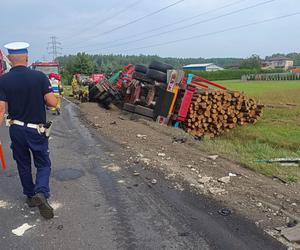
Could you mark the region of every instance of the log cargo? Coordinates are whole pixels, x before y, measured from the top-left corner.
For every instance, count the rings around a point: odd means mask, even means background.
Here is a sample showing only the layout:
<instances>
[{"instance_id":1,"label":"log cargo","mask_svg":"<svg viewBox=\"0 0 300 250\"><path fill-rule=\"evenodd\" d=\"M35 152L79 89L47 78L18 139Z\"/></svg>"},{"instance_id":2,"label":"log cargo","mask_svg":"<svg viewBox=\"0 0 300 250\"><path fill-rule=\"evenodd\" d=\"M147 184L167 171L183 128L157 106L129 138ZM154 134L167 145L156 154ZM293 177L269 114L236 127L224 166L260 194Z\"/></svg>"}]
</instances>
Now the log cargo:
<instances>
[{"instance_id":1,"label":"log cargo","mask_svg":"<svg viewBox=\"0 0 300 250\"><path fill-rule=\"evenodd\" d=\"M262 115L264 105L257 103L253 98L249 98L242 93L237 91L217 90L203 90L197 89L193 96L191 106L190 104L187 120L184 122L183 127L189 134L200 137L206 135L210 137L215 137L240 125L245 125L251 123L256 123Z\"/></svg>"}]
</instances>

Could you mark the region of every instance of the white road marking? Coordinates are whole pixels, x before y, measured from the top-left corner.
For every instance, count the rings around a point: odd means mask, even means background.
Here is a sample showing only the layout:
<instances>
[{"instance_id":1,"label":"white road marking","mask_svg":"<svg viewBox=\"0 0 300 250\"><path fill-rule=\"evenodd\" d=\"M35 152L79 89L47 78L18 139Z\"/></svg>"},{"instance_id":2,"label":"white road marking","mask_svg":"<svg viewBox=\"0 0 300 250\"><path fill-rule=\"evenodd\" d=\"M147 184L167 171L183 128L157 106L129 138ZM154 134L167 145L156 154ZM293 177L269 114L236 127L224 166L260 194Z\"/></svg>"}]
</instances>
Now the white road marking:
<instances>
[{"instance_id":1,"label":"white road marking","mask_svg":"<svg viewBox=\"0 0 300 250\"><path fill-rule=\"evenodd\" d=\"M18 236L23 236L24 233L28 230L36 226L37 225L30 225L27 223L26 223L21 226L17 228L12 230L12 233Z\"/></svg>"}]
</instances>

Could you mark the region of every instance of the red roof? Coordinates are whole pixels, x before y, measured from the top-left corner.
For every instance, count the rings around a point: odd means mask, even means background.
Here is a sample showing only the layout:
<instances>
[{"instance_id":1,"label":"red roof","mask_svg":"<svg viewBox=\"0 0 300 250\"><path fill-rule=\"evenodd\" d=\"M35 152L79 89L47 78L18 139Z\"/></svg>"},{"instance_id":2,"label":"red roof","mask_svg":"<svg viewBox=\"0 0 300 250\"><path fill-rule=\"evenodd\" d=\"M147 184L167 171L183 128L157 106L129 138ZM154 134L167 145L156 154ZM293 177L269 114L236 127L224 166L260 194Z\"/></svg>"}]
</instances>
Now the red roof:
<instances>
[{"instance_id":1,"label":"red roof","mask_svg":"<svg viewBox=\"0 0 300 250\"><path fill-rule=\"evenodd\" d=\"M300 73L300 68L295 68L297 69L292 69L292 73Z\"/></svg>"}]
</instances>

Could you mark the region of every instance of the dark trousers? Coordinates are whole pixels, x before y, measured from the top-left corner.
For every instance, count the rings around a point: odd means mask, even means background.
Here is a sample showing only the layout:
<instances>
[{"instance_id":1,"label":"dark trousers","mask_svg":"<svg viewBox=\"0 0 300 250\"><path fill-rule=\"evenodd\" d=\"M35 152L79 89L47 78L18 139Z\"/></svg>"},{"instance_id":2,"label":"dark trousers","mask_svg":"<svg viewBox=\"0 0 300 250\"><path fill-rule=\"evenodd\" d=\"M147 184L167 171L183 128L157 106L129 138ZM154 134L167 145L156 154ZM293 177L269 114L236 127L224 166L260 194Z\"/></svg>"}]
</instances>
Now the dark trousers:
<instances>
[{"instance_id":1,"label":"dark trousers","mask_svg":"<svg viewBox=\"0 0 300 250\"><path fill-rule=\"evenodd\" d=\"M17 164L19 174L20 178L23 188L23 192L26 196L31 197L37 193L43 193L47 199L50 196L49 181L51 170L51 162L49 156L48 142L48 138L43 135L40 135L37 130L23 126L16 125L12 125L9 130L10 136L12 142L11 147L13 153L13 157ZM34 185L32 174L31 163L31 157L30 152L32 153L34 164L37 170L36 180Z\"/></svg>"}]
</instances>

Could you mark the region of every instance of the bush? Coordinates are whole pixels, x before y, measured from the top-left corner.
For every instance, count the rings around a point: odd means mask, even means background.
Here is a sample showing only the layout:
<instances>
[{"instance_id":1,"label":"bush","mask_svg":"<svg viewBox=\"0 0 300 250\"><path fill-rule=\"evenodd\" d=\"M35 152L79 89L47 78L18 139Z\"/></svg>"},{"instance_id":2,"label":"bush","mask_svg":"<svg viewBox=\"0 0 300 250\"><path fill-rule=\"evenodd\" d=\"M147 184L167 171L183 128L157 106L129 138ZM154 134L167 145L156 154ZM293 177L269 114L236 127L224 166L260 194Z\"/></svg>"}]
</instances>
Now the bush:
<instances>
[{"instance_id":1,"label":"bush","mask_svg":"<svg viewBox=\"0 0 300 250\"><path fill-rule=\"evenodd\" d=\"M226 80L241 79L242 76L246 74L254 74L258 73L257 70L241 70L237 69L239 70L224 70L211 72L201 71L186 71L186 73L191 73L195 75L197 75L212 81L222 80Z\"/></svg>"},{"instance_id":2,"label":"bush","mask_svg":"<svg viewBox=\"0 0 300 250\"><path fill-rule=\"evenodd\" d=\"M225 80L231 80L240 79L244 75L254 74L265 73L280 73L285 72L285 71L281 69L267 70L247 69L229 69L227 70L223 70L210 72L204 71L186 71L185 70L186 74L191 73L195 75L197 75L212 81Z\"/></svg>"}]
</instances>

